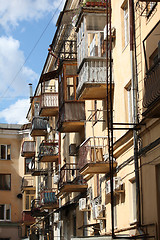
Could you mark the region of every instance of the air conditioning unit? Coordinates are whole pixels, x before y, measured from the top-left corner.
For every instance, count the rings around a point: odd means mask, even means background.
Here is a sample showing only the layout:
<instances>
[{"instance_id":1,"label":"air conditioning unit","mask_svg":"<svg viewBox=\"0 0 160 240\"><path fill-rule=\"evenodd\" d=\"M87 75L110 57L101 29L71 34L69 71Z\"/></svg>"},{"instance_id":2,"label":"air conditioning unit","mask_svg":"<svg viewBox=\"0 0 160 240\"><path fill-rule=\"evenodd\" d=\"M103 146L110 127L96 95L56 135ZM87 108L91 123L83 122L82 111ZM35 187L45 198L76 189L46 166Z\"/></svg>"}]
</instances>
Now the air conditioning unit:
<instances>
[{"instance_id":1,"label":"air conditioning unit","mask_svg":"<svg viewBox=\"0 0 160 240\"><path fill-rule=\"evenodd\" d=\"M120 188L123 183L121 177L113 177L113 189L114 191ZM106 183L106 194L109 194L111 192L111 188L110 181L109 179Z\"/></svg>"},{"instance_id":2,"label":"air conditioning unit","mask_svg":"<svg viewBox=\"0 0 160 240\"><path fill-rule=\"evenodd\" d=\"M76 156L77 154L77 149L76 144L70 144L69 147L69 156Z\"/></svg>"},{"instance_id":3,"label":"air conditioning unit","mask_svg":"<svg viewBox=\"0 0 160 240\"><path fill-rule=\"evenodd\" d=\"M106 194L109 194L111 192L111 188L110 181L109 179L106 183Z\"/></svg>"},{"instance_id":4,"label":"air conditioning unit","mask_svg":"<svg viewBox=\"0 0 160 240\"><path fill-rule=\"evenodd\" d=\"M96 219L96 205L93 205L92 208L92 218L95 219Z\"/></svg>"},{"instance_id":5,"label":"air conditioning unit","mask_svg":"<svg viewBox=\"0 0 160 240\"><path fill-rule=\"evenodd\" d=\"M95 206L95 217L96 219L100 219L105 217L105 206L100 204L96 205Z\"/></svg>"},{"instance_id":6,"label":"air conditioning unit","mask_svg":"<svg viewBox=\"0 0 160 240\"><path fill-rule=\"evenodd\" d=\"M87 203L86 198L82 198L80 199L79 200L79 211L83 211L87 210Z\"/></svg>"},{"instance_id":7,"label":"air conditioning unit","mask_svg":"<svg viewBox=\"0 0 160 240\"><path fill-rule=\"evenodd\" d=\"M54 184L58 184L59 179L59 175L54 175L53 178L53 182Z\"/></svg>"},{"instance_id":8,"label":"air conditioning unit","mask_svg":"<svg viewBox=\"0 0 160 240\"><path fill-rule=\"evenodd\" d=\"M55 223L59 222L59 213L54 213L54 221Z\"/></svg>"},{"instance_id":9,"label":"air conditioning unit","mask_svg":"<svg viewBox=\"0 0 160 240\"><path fill-rule=\"evenodd\" d=\"M104 231L102 230L106 227L105 224L106 226L106 221L104 220L100 220L100 224L99 222L100 226L100 231Z\"/></svg>"}]
</instances>

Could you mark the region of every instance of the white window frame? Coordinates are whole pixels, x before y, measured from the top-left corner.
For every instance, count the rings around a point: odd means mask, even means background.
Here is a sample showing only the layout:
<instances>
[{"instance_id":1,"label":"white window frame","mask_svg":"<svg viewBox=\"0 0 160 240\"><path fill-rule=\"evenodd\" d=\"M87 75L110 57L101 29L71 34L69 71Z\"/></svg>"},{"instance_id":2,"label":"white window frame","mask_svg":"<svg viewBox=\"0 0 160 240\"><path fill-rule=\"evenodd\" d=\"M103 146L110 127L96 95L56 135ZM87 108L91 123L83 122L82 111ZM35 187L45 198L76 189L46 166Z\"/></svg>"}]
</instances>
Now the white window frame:
<instances>
[{"instance_id":1,"label":"white window frame","mask_svg":"<svg viewBox=\"0 0 160 240\"><path fill-rule=\"evenodd\" d=\"M5 160L11 160L11 146L10 144L6 145L8 144L0 144L0 160ZM3 158L5 159L1 158L1 146L5 146L5 158ZM10 158L8 159L7 158L8 147L9 149L10 147Z\"/></svg>"},{"instance_id":2,"label":"white window frame","mask_svg":"<svg viewBox=\"0 0 160 240\"><path fill-rule=\"evenodd\" d=\"M11 221L11 204L0 204L0 205L4 205L4 219L0 219L0 222L9 221ZM6 209L7 205L9 205L10 213L10 219L6 219Z\"/></svg>"},{"instance_id":3,"label":"white window frame","mask_svg":"<svg viewBox=\"0 0 160 240\"><path fill-rule=\"evenodd\" d=\"M136 214L137 216L136 209L136 184L135 179L131 179L130 182L131 186L130 191L131 207L130 219L130 223L134 223L137 222L137 218Z\"/></svg>"}]
</instances>

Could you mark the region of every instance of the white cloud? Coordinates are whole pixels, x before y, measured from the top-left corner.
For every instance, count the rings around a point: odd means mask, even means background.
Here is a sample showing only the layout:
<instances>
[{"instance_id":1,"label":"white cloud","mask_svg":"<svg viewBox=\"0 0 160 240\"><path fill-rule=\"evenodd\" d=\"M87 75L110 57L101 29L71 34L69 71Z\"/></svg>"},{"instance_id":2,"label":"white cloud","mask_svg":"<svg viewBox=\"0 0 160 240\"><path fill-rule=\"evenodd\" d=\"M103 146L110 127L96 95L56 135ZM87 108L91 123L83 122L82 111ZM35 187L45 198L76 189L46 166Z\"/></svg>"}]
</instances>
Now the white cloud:
<instances>
[{"instance_id":1,"label":"white cloud","mask_svg":"<svg viewBox=\"0 0 160 240\"><path fill-rule=\"evenodd\" d=\"M7 95L6 94L10 96L28 96L29 92L28 83L32 83L37 82L38 78L38 76L33 70L26 66L22 68L25 58L23 53L20 49L20 45L19 41L11 37L7 37L3 36L1 37L0 38L0 77L1 75L0 84L0 96L4 97L3 96L5 92L6 92L5 96Z\"/></svg>"},{"instance_id":2,"label":"white cloud","mask_svg":"<svg viewBox=\"0 0 160 240\"><path fill-rule=\"evenodd\" d=\"M11 105L7 108L0 112L0 118L4 118L7 123L10 124L22 124L27 123L26 114L27 116L27 110L28 112L30 102L29 99L23 99L19 100L15 103Z\"/></svg>"},{"instance_id":3,"label":"white cloud","mask_svg":"<svg viewBox=\"0 0 160 240\"><path fill-rule=\"evenodd\" d=\"M55 9L59 6L60 2L61 1L51 0L0 0L0 24L5 30L9 30L10 26L14 27L18 26L19 22L24 20L27 21L34 20L38 20L43 17L48 13L51 12L53 13ZM63 0L63 4L61 5L61 9L64 3L64 0Z\"/></svg>"}]
</instances>

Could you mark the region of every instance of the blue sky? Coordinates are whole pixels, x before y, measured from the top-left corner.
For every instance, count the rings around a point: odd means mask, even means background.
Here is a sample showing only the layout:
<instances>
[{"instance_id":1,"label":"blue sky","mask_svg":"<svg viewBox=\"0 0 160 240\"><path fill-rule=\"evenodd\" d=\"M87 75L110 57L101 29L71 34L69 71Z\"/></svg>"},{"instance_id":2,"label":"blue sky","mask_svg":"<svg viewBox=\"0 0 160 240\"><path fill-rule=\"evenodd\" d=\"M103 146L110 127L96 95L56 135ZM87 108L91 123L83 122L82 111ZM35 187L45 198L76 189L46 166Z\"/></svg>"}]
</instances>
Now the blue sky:
<instances>
[{"instance_id":1,"label":"blue sky","mask_svg":"<svg viewBox=\"0 0 160 240\"><path fill-rule=\"evenodd\" d=\"M33 90L34 90L38 81L46 59L48 52L48 46L52 41L56 27L55 26L59 13L62 9L65 1L63 0L58 1L54 0L0 0L0 123L26 123L26 114L29 107L29 89L28 84L33 83ZM52 20L40 40L39 38L52 18ZM33 51L29 58L28 57L32 49ZM39 40L38 44L34 47L38 40Z\"/></svg>"}]
</instances>

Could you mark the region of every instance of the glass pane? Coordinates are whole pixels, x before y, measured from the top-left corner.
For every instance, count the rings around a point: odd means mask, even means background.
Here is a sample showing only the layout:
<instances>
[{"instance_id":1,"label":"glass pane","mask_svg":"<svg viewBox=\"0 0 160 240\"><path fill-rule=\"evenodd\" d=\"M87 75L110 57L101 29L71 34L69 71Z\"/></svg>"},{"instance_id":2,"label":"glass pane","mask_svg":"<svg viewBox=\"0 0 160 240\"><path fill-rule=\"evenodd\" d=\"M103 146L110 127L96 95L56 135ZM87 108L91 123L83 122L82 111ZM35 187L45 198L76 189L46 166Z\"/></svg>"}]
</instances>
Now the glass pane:
<instances>
[{"instance_id":1,"label":"glass pane","mask_svg":"<svg viewBox=\"0 0 160 240\"><path fill-rule=\"evenodd\" d=\"M6 159L6 145L1 145L1 159Z\"/></svg>"},{"instance_id":2,"label":"glass pane","mask_svg":"<svg viewBox=\"0 0 160 240\"><path fill-rule=\"evenodd\" d=\"M4 220L4 205L0 205L0 220Z\"/></svg>"},{"instance_id":3,"label":"glass pane","mask_svg":"<svg viewBox=\"0 0 160 240\"><path fill-rule=\"evenodd\" d=\"M103 57L105 53L106 49L106 41L104 39L104 33L101 32L100 35L100 47L101 57Z\"/></svg>"},{"instance_id":4,"label":"glass pane","mask_svg":"<svg viewBox=\"0 0 160 240\"><path fill-rule=\"evenodd\" d=\"M11 188L11 176L9 175L4 174L0 174L0 190L10 190Z\"/></svg>"},{"instance_id":5,"label":"glass pane","mask_svg":"<svg viewBox=\"0 0 160 240\"><path fill-rule=\"evenodd\" d=\"M74 79L72 78L67 78L67 100L74 100Z\"/></svg>"},{"instance_id":6,"label":"glass pane","mask_svg":"<svg viewBox=\"0 0 160 240\"><path fill-rule=\"evenodd\" d=\"M10 220L11 219L10 214L11 216L10 212L11 213L10 209L10 205L8 204L6 204L6 220Z\"/></svg>"},{"instance_id":7,"label":"glass pane","mask_svg":"<svg viewBox=\"0 0 160 240\"><path fill-rule=\"evenodd\" d=\"M88 36L88 56L98 56L98 34L96 33L97 34L93 33L89 33Z\"/></svg>"},{"instance_id":8,"label":"glass pane","mask_svg":"<svg viewBox=\"0 0 160 240\"><path fill-rule=\"evenodd\" d=\"M10 160L11 158L11 145L7 145L7 160Z\"/></svg>"},{"instance_id":9,"label":"glass pane","mask_svg":"<svg viewBox=\"0 0 160 240\"><path fill-rule=\"evenodd\" d=\"M25 161L25 173L30 173L31 172L31 168L32 158L26 158Z\"/></svg>"},{"instance_id":10,"label":"glass pane","mask_svg":"<svg viewBox=\"0 0 160 240\"><path fill-rule=\"evenodd\" d=\"M30 209L29 208L29 196L26 196L26 210Z\"/></svg>"},{"instance_id":11,"label":"glass pane","mask_svg":"<svg viewBox=\"0 0 160 240\"><path fill-rule=\"evenodd\" d=\"M4 189L6 190L10 190L11 188L11 176L9 175L4 175Z\"/></svg>"}]
</instances>

